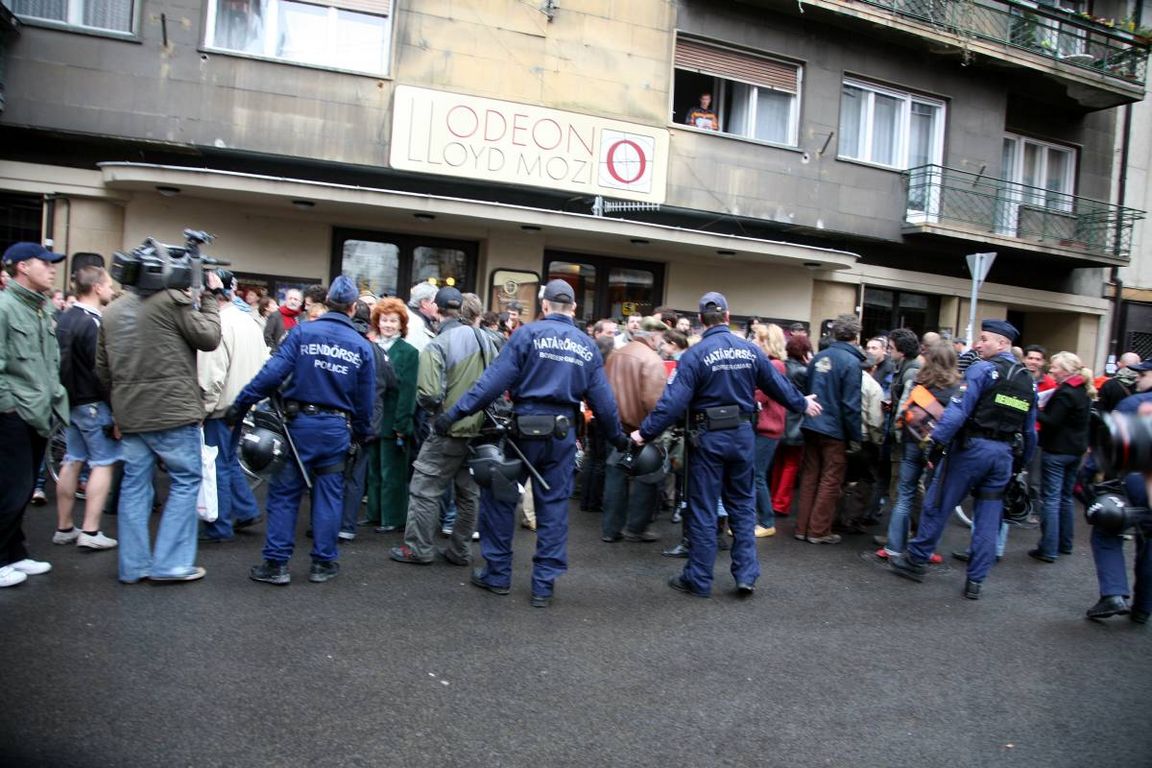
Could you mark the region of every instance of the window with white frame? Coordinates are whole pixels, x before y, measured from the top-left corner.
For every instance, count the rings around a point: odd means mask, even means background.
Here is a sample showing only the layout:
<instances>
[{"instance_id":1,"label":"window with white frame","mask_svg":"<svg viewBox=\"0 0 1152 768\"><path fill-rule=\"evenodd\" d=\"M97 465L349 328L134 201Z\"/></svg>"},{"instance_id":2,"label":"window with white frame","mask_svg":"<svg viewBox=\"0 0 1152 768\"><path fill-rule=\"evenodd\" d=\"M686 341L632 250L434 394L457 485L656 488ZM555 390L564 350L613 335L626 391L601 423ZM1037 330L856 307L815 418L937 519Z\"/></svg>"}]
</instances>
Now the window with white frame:
<instances>
[{"instance_id":1,"label":"window with white frame","mask_svg":"<svg viewBox=\"0 0 1152 768\"><path fill-rule=\"evenodd\" d=\"M838 157L871 163L900 170L905 170L924 165L942 163L945 116L945 105L943 101L897 91L854 80L845 80L842 91Z\"/></svg>"},{"instance_id":2,"label":"window with white frame","mask_svg":"<svg viewBox=\"0 0 1152 768\"><path fill-rule=\"evenodd\" d=\"M1013 134L1005 134L1003 148L1003 162L1005 179L1015 185L1018 191L1018 203L1060 211L1072 210L1077 155L1075 149Z\"/></svg>"},{"instance_id":3,"label":"window with white frame","mask_svg":"<svg viewBox=\"0 0 1152 768\"><path fill-rule=\"evenodd\" d=\"M801 69L798 65L680 37L676 43L673 119L678 123L767 142L795 146L797 142ZM706 94L712 99L709 106L701 112L701 97ZM710 113L715 117L710 120L701 120L699 115Z\"/></svg>"},{"instance_id":4,"label":"window with white frame","mask_svg":"<svg viewBox=\"0 0 1152 768\"><path fill-rule=\"evenodd\" d=\"M13 12L23 19L29 19L56 22L80 28L127 33L132 33L136 0L12 0L9 4Z\"/></svg>"},{"instance_id":5,"label":"window with white frame","mask_svg":"<svg viewBox=\"0 0 1152 768\"><path fill-rule=\"evenodd\" d=\"M392 20L390 0L327 0L321 4L291 0L209 0L208 5L205 45L210 48L330 68L385 75L389 67Z\"/></svg>"}]
</instances>

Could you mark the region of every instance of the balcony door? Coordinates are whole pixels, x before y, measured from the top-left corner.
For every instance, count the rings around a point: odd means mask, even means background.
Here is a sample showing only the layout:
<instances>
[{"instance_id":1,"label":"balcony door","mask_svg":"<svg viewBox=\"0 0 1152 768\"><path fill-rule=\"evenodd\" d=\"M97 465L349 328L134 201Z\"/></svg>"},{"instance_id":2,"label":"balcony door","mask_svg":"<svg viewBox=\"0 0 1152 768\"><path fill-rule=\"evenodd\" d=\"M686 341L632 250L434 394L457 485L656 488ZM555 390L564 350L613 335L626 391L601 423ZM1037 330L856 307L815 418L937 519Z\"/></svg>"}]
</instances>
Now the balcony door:
<instances>
[{"instance_id":1,"label":"balcony door","mask_svg":"<svg viewBox=\"0 0 1152 768\"><path fill-rule=\"evenodd\" d=\"M1004 187L998 208L996 233L1014 237L1037 236L1037 228L1060 228L1062 219L1070 219L1074 216L1073 191L1075 187L1076 153L1074 149L1008 133L1004 139L1002 156Z\"/></svg>"}]
</instances>

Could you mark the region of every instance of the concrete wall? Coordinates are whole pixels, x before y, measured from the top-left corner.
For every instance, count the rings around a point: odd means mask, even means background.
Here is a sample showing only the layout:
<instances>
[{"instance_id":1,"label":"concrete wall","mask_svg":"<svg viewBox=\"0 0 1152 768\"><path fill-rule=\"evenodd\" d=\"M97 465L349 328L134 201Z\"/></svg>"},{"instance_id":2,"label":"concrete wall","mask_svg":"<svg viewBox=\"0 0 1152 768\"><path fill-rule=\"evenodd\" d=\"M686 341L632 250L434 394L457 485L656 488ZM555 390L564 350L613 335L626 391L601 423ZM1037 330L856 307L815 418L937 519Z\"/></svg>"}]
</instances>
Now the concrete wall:
<instances>
[{"instance_id":1,"label":"concrete wall","mask_svg":"<svg viewBox=\"0 0 1152 768\"><path fill-rule=\"evenodd\" d=\"M813 337L818 336L819 325L823 320L835 318L839 314L856 314L856 308L858 304L858 286L848 284L817 281L813 283L811 313L810 319L813 329Z\"/></svg>"},{"instance_id":2,"label":"concrete wall","mask_svg":"<svg viewBox=\"0 0 1152 768\"><path fill-rule=\"evenodd\" d=\"M677 262L668 265L666 273L666 304L682 310L696 311L700 297L708 291L719 291L725 295L733 314L798 320L805 321L810 318L813 284L810 273L802 268L794 269L734 262L684 263Z\"/></svg>"}]
</instances>

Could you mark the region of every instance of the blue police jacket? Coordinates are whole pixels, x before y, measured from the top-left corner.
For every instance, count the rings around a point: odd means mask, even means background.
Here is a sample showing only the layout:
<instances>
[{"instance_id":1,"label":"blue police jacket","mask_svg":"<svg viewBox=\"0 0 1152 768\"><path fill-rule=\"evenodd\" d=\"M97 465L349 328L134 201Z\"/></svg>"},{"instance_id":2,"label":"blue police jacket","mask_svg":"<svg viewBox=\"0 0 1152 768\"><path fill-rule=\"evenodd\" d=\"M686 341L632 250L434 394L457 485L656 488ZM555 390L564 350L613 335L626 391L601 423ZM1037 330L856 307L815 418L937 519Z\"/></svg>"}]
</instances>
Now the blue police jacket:
<instances>
[{"instance_id":1,"label":"blue police jacket","mask_svg":"<svg viewBox=\"0 0 1152 768\"><path fill-rule=\"evenodd\" d=\"M1124 483L1130 504L1137 506L1148 506L1149 502L1148 493L1148 487L1142 473L1134 472L1125 476ZM1152 392L1130 394L1118 403L1114 410L1116 412L1131 414L1137 413L1141 404L1145 402L1152 402Z\"/></svg>"},{"instance_id":2,"label":"blue police jacket","mask_svg":"<svg viewBox=\"0 0 1152 768\"><path fill-rule=\"evenodd\" d=\"M808 394L815 394L824 411L816 417L806 416L802 424L802 429L815 432L843 442L859 442L862 436L861 417L862 362L865 353L849 341L834 341L825 349L816 354L808 366Z\"/></svg>"},{"instance_id":3,"label":"blue police jacket","mask_svg":"<svg viewBox=\"0 0 1152 768\"><path fill-rule=\"evenodd\" d=\"M965 372L965 385L950 401L932 435L932 441L944 445L951 443L961 429L973 415L983 393L996 382L994 375L998 376L998 366L986 360L980 360L971 364ZM1036 421L1037 417L1036 398L1033 398L1023 429L1024 447L1023 464L1030 462L1036 447ZM1012 365L1018 362L1014 356L1003 351L998 357Z\"/></svg>"},{"instance_id":4,"label":"blue police jacket","mask_svg":"<svg viewBox=\"0 0 1152 768\"><path fill-rule=\"evenodd\" d=\"M1141 393L1135 393L1126 397L1118 403L1114 409L1117 412L1134 414L1138 412L1139 408L1142 403L1152 401L1152 391Z\"/></svg>"},{"instance_id":5,"label":"blue police jacket","mask_svg":"<svg viewBox=\"0 0 1152 768\"><path fill-rule=\"evenodd\" d=\"M526 414L563 414L574 418L581 401L587 399L602 427L609 431L608 440L613 440L621 433L615 399L604 375L602 358L592 338L577 328L571 318L563 314L550 314L517 330L509 339L496 359L476 382L447 413L455 421L479 411L506 391L510 393L516 412Z\"/></svg>"},{"instance_id":6,"label":"blue police jacket","mask_svg":"<svg viewBox=\"0 0 1152 768\"><path fill-rule=\"evenodd\" d=\"M701 341L684 352L678 363L675 374L654 409L645 419L639 429L642 438L647 442L680 420L689 406L696 411L727 405L738 405L742 413L751 415L756 411L755 392L757 388L790 410L802 413L808 408L806 398L788 379L778 373L767 356L753 344L733 334L726 325L716 325L705 330Z\"/></svg>"},{"instance_id":7,"label":"blue police jacket","mask_svg":"<svg viewBox=\"0 0 1152 768\"><path fill-rule=\"evenodd\" d=\"M275 353L236 398L236 405L248 407L268 396L290 376L290 380L283 391L284 398L326 408L342 410L350 414L353 432L359 441L374 437L371 421L375 396L375 357L370 343L358 334L347 316L338 312L329 312L316 320L299 324L287 335Z\"/></svg>"}]
</instances>

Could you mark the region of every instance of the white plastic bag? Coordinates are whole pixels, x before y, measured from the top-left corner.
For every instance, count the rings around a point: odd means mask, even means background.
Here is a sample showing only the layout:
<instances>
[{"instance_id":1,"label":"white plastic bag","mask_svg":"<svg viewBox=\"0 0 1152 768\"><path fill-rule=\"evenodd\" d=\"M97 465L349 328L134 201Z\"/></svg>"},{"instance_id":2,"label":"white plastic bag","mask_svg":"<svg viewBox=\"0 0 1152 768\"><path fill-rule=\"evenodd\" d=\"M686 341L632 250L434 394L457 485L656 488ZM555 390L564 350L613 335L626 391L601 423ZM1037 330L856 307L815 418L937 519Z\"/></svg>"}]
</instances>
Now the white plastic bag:
<instances>
[{"instance_id":1,"label":"white plastic bag","mask_svg":"<svg viewBox=\"0 0 1152 768\"><path fill-rule=\"evenodd\" d=\"M202 477L197 500L197 513L200 519L208 523L216 522L218 516L218 498L217 493L216 460L219 451L218 447L206 445L202 440L201 450L202 456Z\"/></svg>"}]
</instances>

